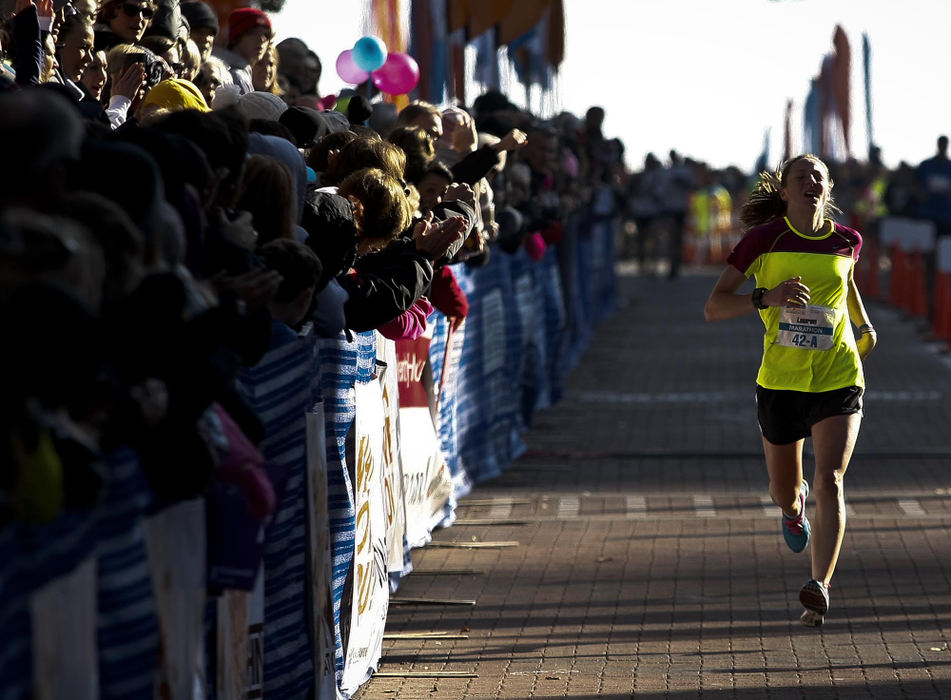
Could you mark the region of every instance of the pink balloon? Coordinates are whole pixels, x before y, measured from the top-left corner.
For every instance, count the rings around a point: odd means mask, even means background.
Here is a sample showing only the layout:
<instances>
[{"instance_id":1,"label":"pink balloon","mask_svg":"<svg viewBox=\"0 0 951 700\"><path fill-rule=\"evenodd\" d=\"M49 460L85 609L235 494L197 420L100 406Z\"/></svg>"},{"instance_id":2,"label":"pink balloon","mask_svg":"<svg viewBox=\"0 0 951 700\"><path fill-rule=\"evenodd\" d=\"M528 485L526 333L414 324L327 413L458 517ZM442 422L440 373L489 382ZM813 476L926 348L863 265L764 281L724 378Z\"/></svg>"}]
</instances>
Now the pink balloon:
<instances>
[{"instance_id":1,"label":"pink balloon","mask_svg":"<svg viewBox=\"0 0 951 700\"><path fill-rule=\"evenodd\" d=\"M417 63L410 55L400 52L391 52L382 66L371 73L373 83L383 92L392 95L399 95L408 93L416 86L419 80L419 68Z\"/></svg>"},{"instance_id":2,"label":"pink balloon","mask_svg":"<svg viewBox=\"0 0 951 700\"><path fill-rule=\"evenodd\" d=\"M352 84L360 84L366 81L370 76L368 72L361 69L354 63L353 59L352 50L348 49L341 52L337 58L336 63L336 70L339 77L346 82Z\"/></svg>"}]
</instances>

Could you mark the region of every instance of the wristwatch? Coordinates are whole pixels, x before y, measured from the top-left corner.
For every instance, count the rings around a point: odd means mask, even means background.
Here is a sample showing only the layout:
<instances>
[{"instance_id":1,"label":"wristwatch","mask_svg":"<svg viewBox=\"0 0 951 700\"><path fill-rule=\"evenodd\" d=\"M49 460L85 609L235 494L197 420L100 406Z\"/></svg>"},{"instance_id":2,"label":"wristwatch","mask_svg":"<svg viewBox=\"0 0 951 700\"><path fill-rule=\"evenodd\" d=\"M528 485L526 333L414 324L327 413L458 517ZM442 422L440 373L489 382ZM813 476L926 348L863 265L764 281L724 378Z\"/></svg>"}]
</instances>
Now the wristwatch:
<instances>
[{"instance_id":1,"label":"wristwatch","mask_svg":"<svg viewBox=\"0 0 951 700\"><path fill-rule=\"evenodd\" d=\"M763 302L763 298L768 289L764 287L758 287L753 290L751 299L754 307L760 310L768 309L768 305Z\"/></svg>"}]
</instances>

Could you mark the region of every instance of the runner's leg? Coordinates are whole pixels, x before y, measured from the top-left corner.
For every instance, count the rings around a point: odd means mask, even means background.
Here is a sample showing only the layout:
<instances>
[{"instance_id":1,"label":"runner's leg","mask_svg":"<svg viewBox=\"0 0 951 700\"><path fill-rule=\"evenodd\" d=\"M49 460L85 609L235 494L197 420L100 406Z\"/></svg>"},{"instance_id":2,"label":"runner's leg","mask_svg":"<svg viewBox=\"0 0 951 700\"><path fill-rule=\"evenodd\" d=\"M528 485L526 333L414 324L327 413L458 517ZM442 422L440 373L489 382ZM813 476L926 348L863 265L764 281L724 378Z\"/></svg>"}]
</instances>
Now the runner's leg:
<instances>
[{"instance_id":1,"label":"runner's leg","mask_svg":"<svg viewBox=\"0 0 951 700\"><path fill-rule=\"evenodd\" d=\"M785 514L793 517L799 514L799 500L798 496L802 481L802 451L804 440L801 439L793 443L782 445L774 444L763 438L763 443L768 473L770 480L769 493L774 503L780 507Z\"/></svg>"},{"instance_id":2,"label":"runner's leg","mask_svg":"<svg viewBox=\"0 0 951 700\"><path fill-rule=\"evenodd\" d=\"M861 422L861 414L831 416L811 426L816 463L815 475L812 488L816 503L815 516L812 521L812 575L814 579L828 585L834 571L845 529L846 519L844 492L844 476L854 448Z\"/></svg>"}]
</instances>

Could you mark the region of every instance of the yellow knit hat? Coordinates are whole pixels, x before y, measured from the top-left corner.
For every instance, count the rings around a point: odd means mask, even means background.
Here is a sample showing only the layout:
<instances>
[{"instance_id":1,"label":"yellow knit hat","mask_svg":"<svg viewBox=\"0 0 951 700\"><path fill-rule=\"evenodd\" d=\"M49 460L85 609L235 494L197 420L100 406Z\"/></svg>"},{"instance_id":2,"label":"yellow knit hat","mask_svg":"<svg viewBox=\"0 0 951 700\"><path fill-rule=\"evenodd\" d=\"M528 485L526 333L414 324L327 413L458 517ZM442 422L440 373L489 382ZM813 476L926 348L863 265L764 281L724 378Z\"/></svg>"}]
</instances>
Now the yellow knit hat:
<instances>
[{"instance_id":1,"label":"yellow knit hat","mask_svg":"<svg viewBox=\"0 0 951 700\"><path fill-rule=\"evenodd\" d=\"M143 102L143 107L153 106L172 111L192 109L204 112L211 111L199 89L191 82L186 80L173 78L162 81L149 90Z\"/></svg>"}]
</instances>

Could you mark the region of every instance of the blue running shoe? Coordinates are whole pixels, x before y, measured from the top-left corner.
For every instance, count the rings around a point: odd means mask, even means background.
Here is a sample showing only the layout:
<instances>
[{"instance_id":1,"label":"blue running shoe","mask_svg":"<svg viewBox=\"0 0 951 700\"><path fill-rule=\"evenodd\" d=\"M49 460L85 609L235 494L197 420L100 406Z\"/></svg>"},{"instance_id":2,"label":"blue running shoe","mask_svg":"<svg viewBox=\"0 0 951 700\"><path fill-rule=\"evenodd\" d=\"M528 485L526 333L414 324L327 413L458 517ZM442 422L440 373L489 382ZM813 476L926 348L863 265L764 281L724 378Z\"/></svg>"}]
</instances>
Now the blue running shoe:
<instances>
[{"instance_id":1,"label":"blue running shoe","mask_svg":"<svg viewBox=\"0 0 951 700\"><path fill-rule=\"evenodd\" d=\"M798 516L791 518L784 513L782 517L782 529L785 542L793 552L798 553L802 552L808 544L811 533L811 526L805 514L805 504L809 489L808 483L803 480L799 495L800 503L800 512Z\"/></svg>"},{"instance_id":2,"label":"blue running shoe","mask_svg":"<svg viewBox=\"0 0 951 700\"><path fill-rule=\"evenodd\" d=\"M801 603L807 610L822 616L826 614L829 608L829 598L828 587L819 581L811 579L801 588L799 597Z\"/></svg>"}]
</instances>

